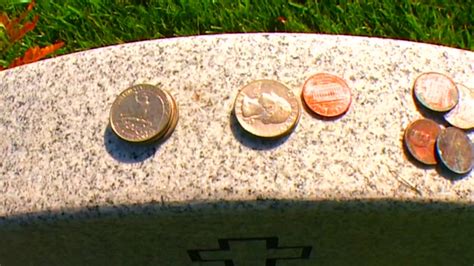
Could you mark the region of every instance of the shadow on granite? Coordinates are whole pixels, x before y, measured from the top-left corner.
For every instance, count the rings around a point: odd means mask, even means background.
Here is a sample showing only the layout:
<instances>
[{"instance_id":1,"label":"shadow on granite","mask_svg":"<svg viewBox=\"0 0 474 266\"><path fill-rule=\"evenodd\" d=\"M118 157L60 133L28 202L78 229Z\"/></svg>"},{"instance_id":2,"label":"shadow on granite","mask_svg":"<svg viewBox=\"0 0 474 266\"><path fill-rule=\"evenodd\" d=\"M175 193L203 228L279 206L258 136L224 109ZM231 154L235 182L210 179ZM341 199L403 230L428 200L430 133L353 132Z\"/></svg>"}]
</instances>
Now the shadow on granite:
<instances>
[{"instance_id":1,"label":"shadow on granite","mask_svg":"<svg viewBox=\"0 0 474 266\"><path fill-rule=\"evenodd\" d=\"M110 126L108 126L104 132L104 145L108 153L116 160L120 162L127 163L136 163L141 162L153 156L160 147L161 143L156 143L152 145L147 145L135 144L129 143L120 139L113 132Z\"/></svg>"},{"instance_id":2,"label":"shadow on granite","mask_svg":"<svg viewBox=\"0 0 474 266\"><path fill-rule=\"evenodd\" d=\"M47 213L31 214L0 219L0 264L5 265L200 265L204 266L253 265L269 266L308 265L472 265L474 261L474 225L474 206L446 203L420 203L382 200L378 201L266 201L206 203L166 206L158 204L90 208L66 213Z\"/></svg>"}]
</instances>

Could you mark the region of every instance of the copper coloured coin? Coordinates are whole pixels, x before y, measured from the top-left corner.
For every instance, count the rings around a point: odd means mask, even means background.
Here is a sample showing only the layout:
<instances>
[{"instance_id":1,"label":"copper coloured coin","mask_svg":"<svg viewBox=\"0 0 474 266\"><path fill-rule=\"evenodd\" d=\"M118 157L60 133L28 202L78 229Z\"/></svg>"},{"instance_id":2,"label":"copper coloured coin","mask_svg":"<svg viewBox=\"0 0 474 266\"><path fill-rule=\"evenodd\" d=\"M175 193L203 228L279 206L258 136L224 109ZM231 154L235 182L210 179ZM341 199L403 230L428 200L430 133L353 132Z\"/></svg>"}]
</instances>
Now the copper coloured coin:
<instances>
[{"instance_id":1,"label":"copper coloured coin","mask_svg":"<svg viewBox=\"0 0 474 266\"><path fill-rule=\"evenodd\" d=\"M110 112L110 124L113 131L122 139L131 142L144 142L159 138L165 133L171 121L172 105L168 99L168 95L163 91L155 86L146 84L139 84L131 87L122 92L116 99L112 105Z\"/></svg>"},{"instance_id":2,"label":"copper coloured coin","mask_svg":"<svg viewBox=\"0 0 474 266\"><path fill-rule=\"evenodd\" d=\"M427 119L420 119L411 123L406 129L404 135L404 142L410 154L416 159L422 163L429 165L434 165L437 163L435 153L435 146L436 140L441 131L441 127L435 122L431 120Z\"/></svg>"},{"instance_id":3,"label":"copper coloured coin","mask_svg":"<svg viewBox=\"0 0 474 266\"><path fill-rule=\"evenodd\" d=\"M455 107L458 102L459 96L458 90L453 80L447 76L443 74L432 72L421 74L416 80L414 86L414 94L418 102L419 102L425 107L429 109L434 111L443 112L448 111Z\"/></svg>"},{"instance_id":4,"label":"copper coloured coin","mask_svg":"<svg viewBox=\"0 0 474 266\"><path fill-rule=\"evenodd\" d=\"M467 174L473 168L474 160L474 156L473 145L471 141L468 137L462 130L453 127L449 127L444 130L439 134L436 145L437 151L442 163L450 170L458 174Z\"/></svg>"},{"instance_id":5,"label":"copper coloured coin","mask_svg":"<svg viewBox=\"0 0 474 266\"><path fill-rule=\"evenodd\" d=\"M287 87L281 83L271 80L258 80L250 83L242 88L237 95L234 106L234 112L237 119L242 128L254 135L267 138L273 138L288 134L295 126L299 118L300 114L299 102L295 94Z\"/></svg>"},{"instance_id":6,"label":"copper coloured coin","mask_svg":"<svg viewBox=\"0 0 474 266\"><path fill-rule=\"evenodd\" d=\"M447 122L456 127L464 129L469 129L474 128L474 89L471 89L459 83L457 86L459 90L459 102L452 110L445 114L444 118Z\"/></svg>"},{"instance_id":7,"label":"copper coloured coin","mask_svg":"<svg viewBox=\"0 0 474 266\"><path fill-rule=\"evenodd\" d=\"M342 79L333 75L325 73L320 73L310 77L304 84L302 93L304 101L309 108L311 110L317 114L326 117L335 117L344 113L348 110L351 103L351 91L346 82Z\"/></svg>"}]
</instances>

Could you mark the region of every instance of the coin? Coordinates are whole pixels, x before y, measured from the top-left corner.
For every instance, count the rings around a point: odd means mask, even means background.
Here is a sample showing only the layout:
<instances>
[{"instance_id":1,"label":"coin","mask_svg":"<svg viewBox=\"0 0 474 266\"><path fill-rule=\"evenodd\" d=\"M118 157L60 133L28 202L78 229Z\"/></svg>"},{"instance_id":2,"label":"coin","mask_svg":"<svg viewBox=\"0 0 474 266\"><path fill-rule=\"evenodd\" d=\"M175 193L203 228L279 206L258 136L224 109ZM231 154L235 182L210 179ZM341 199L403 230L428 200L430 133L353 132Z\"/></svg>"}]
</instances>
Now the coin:
<instances>
[{"instance_id":1,"label":"coin","mask_svg":"<svg viewBox=\"0 0 474 266\"><path fill-rule=\"evenodd\" d=\"M292 91L284 85L276 81L270 80L258 80L250 83L242 88L237 95L234 106L234 112L238 122L245 130L259 137L272 138L281 136L290 132L296 124L300 115L300 111L298 99Z\"/></svg>"},{"instance_id":2,"label":"coin","mask_svg":"<svg viewBox=\"0 0 474 266\"><path fill-rule=\"evenodd\" d=\"M458 90L453 80L445 75L438 73L432 72L421 74L416 80L414 86L414 94L418 102L419 102L425 107L434 111L443 112L451 110L458 102L459 95Z\"/></svg>"},{"instance_id":3,"label":"coin","mask_svg":"<svg viewBox=\"0 0 474 266\"><path fill-rule=\"evenodd\" d=\"M457 128L453 127L448 127L440 133L437 139L436 146L437 151L441 161L447 168L455 173L460 174L466 174L473 168L474 160L474 154L473 145L471 141L465 133L461 130Z\"/></svg>"},{"instance_id":4,"label":"coin","mask_svg":"<svg viewBox=\"0 0 474 266\"><path fill-rule=\"evenodd\" d=\"M325 73L320 73L310 77L304 84L302 93L305 104L314 112L319 115L326 117L333 117L338 116L344 113L348 110L351 103L351 91L346 82L342 79L333 75Z\"/></svg>"},{"instance_id":5,"label":"coin","mask_svg":"<svg viewBox=\"0 0 474 266\"><path fill-rule=\"evenodd\" d=\"M131 87L122 92L116 99L112 105L110 112L110 124L113 131L122 139L131 142L144 142L159 138L163 135L171 120L172 107L165 92L155 86L147 84L139 84Z\"/></svg>"},{"instance_id":6,"label":"coin","mask_svg":"<svg viewBox=\"0 0 474 266\"><path fill-rule=\"evenodd\" d=\"M459 91L459 101L457 105L449 112L444 116L445 120L452 125L459 128L466 129L474 128L474 89L470 89L462 84L456 84Z\"/></svg>"},{"instance_id":7,"label":"coin","mask_svg":"<svg viewBox=\"0 0 474 266\"><path fill-rule=\"evenodd\" d=\"M422 163L429 165L434 165L437 163L435 155L435 143L438 136L441 131L440 127L437 123L432 120L426 119L420 119L411 123L406 129L404 135L404 142L410 154L416 159Z\"/></svg>"},{"instance_id":8,"label":"coin","mask_svg":"<svg viewBox=\"0 0 474 266\"><path fill-rule=\"evenodd\" d=\"M179 116L179 111L176 102L173 97L168 91L164 90L168 97L168 99L172 104L171 120L167 129L162 138L164 140L168 138L173 132L177 125L178 120Z\"/></svg>"}]
</instances>

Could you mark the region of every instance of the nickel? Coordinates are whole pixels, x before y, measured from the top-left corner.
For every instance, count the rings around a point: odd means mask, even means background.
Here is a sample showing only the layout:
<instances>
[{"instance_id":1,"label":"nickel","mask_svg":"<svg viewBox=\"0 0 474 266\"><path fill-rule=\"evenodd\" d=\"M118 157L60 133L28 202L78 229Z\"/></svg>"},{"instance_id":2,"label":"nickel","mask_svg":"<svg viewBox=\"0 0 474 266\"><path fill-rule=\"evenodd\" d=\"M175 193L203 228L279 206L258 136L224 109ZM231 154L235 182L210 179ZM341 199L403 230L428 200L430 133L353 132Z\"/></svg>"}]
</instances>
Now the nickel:
<instances>
[{"instance_id":1,"label":"nickel","mask_svg":"<svg viewBox=\"0 0 474 266\"><path fill-rule=\"evenodd\" d=\"M404 135L404 142L409 152L414 158L422 163L429 165L434 165L437 163L435 155L435 146L436 140L441 131L440 126L435 122L431 120L427 119L420 119L411 123L406 129Z\"/></svg>"},{"instance_id":2,"label":"nickel","mask_svg":"<svg viewBox=\"0 0 474 266\"><path fill-rule=\"evenodd\" d=\"M441 161L447 168L455 173L460 174L467 174L473 168L474 160L474 153L472 143L466 134L461 130L454 127L448 127L439 134L436 145L437 151Z\"/></svg>"},{"instance_id":3,"label":"nickel","mask_svg":"<svg viewBox=\"0 0 474 266\"><path fill-rule=\"evenodd\" d=\"M474 89L470 89L462 84L458 84L457 86L459 90L459 102L454 109L447 113L444 117L447 122L456 127L463 129L469 129L474 128Z\"/></svg>"},{"instance_id":4,"label":"nickel","mask_svg":"<svg viewBox=\"0 0 474 266\"><path fill-rule=\"evenodd\" d=\"M260 137L269 138L279 137L288 133L293 129L299 119L300 113L299 103L297 98L291 90L281 83L271 80L258 80L250 83L242 88L237 95L234 106L234 112L238 122L244 129L252 134Z\"/></svg>"},{"instance_id":5,"label":"nickel","mask_svg":"<svg viewBox=\"0 0 474 266\"><path fill-rule=\"evenodd\" d=\"M451 110L458 102L459 95L458 90L453 80L445 75L438 73L432 72L421 74L416 80L414 86L414 94L418 102L419 102L425 107L431 110L439 112L443 112Z\"/></svg>"},{"instance_id":6,"label":"nickel","mask_svg":"<svg viewBox=\"0 0 474 266\"><path fill-rule=\"evenodd\" d=\"M351 103L351 91L346 82L342 79L333 75L325 73L320 73L310 77L304 84L302 94L304 101L309 108L311 110L317 114L326 117L335 117L344 113L348 110Z\"/></svg>"}]
</instances>

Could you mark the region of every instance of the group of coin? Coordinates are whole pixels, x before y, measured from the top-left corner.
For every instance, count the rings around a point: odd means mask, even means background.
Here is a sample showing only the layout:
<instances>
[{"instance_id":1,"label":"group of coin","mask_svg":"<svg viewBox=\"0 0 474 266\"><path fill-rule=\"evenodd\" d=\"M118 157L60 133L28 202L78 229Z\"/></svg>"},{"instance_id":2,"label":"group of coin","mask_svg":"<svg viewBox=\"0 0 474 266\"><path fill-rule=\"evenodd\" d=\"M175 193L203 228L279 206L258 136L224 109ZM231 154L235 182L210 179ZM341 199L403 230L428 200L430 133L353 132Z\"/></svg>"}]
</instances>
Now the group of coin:
<instances>
[{"instance_id":1,"label":"group of coin","mask_svg":"<svg viewBox=\"0 0 474 266\"><path fill-rule=\"evenodd\" d=\"M163 140L169 137L176 127L178 120L178 107L172 95L165 90L153 85L145 84L139 84L131 87L125 90L117 97L112 105L110 112L110 125L114 133L123 140L134 143L148 143Z\"/></svg>"},{"instance_id":2,"label":"group of coin","mask_svg":"<svg viewBox=\"0 0 474 266\"><path fill-rule=\"evenodd\" d=\"M404 135L404 142L407 149L412 156L421 163L428 165L435 165L440 163L451 171L457 174L466 174L470 172L474 166L474 147L471 141L463 129L467 130L474 128L474 91L461 84L457 84L449 77L440 73L431 72L420 75L415 82L413 88L414 97L423 107L443 116L444 120L453 126L444 128L433 120L423 118L410 123L406 129Z\"/></svg>"},{"instance_id":3,"label":"group of coin","mask_svg":"<svg viewBox=\"0 0 474 266\"><path fill-rule=\"evenodd\" d=\"M280 82L272 80L256 80L243 87L238 93L235 100L234 109L234 113L241 127L253 135L264 138L277 138L288 134L295 128L300 116L300 106L299 101L295 93L289 88ZM322 117L337 117L343 114L349 109L352 97L350 88L344 80L336 76L325 73L318 73L307 79L303 86L302 90L301 97L308 108L316 114Z\"/></svg>"}]
</instances>

